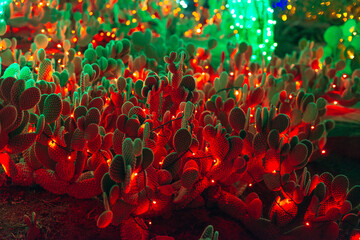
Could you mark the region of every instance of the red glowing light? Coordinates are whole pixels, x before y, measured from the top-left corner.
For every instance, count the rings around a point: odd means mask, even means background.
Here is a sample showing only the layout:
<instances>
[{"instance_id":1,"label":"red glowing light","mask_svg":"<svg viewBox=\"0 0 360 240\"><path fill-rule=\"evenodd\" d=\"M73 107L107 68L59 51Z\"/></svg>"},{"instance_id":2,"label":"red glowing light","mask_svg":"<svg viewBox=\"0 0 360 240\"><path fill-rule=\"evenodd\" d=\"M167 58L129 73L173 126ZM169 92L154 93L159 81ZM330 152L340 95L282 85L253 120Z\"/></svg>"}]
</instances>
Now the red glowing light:
<instances>
[{"instance_id":1,"label":"red glowing light","mask_svg":"<svg viewBox=\"0 0 360 240\"><path fill-rule=\"evenodd\" d=\"M52 148L56 146L56 141L55 140L51 140L49 143L49 147L51 147Z\"/></svg>"},{"instance_id":2,"label":"red glowing light","mask_svg":"<svg viewBox=\"0 0 360 240\"><path fill-rule=\"evenodd\" d=\"M151 202L155 205L157 202L155 201Z\"/></svg>"},{"instance_id":3,"label":"red glowing light","mask_svg":"<svg viewBox=\"0 0 360 240\"><path fill-rule=\"evenodd\" d=\"M306 226L310 226L310 223L308 222L305 223Z\"/></svg>"},{"instance_id":4,"label":"red glowing light","mask_svg":"<svg viewBox=\"0 0 360 240\"><path fill-rule=\"evenodd\" d=\"M213 183L215 183L215 181L213 180L210 181Z\"/></svg>"},{"instance_id":5,"label":"red glowing light","mask_svg":"<svg viewBox=\"0 0 360 240\"><path fill-rule=\"evenodd\" d=\"M322 150L321 153L324 154L326 153L326 150Z\"/></svg>"},{"instance_id":6,"label":"red glowing light","mask_svg":"<svg viewBox=\"0 0 360 240\"><path fill-rule=\"evenodd\" d=\"M350 238L350 240L360 240L360 233L357 233L353 234Z\"/></svg>"},{"instance_id":7,"label":"red glowing light","mask_svg":"<svg viewBox=\"0 0 360 240\"><path fill-rule=\"evenodd\" d=\"M5 174L10 175L9 170L10 168L9 161L12 161L7 153L1 153L0 156L0 164L3 168L5 172Z\"/></svg>"},{"instance_id":8,"label":"red glowing light","mask_svg":"<svg viewBox=\"0 0 360 240\"><path fill-rule=\"evenodd\" d=\"M133 173L132 175L131 173L131 182L137 175L137 173Z\"/></svg>"},{"instance_id":9,"label":"red glowing light","mask_svg":"<svg viewBox=\"0 0 360 240\"><path fill-rule=\"evenodd\" d=\"M336 101L332 102L336 105L339 103Z\"/></svg>"},{"instance_id":10,"label":"red glowing light","mask_svg":"<svg viewBox=\"0 0 360 240\"><path fill-rule=\"evenodd\" d=\"M251 187L252 185L252 183L251 183L247 186Z\"/></svg>"},{"instance_id":11,"label":"red glowing light","mask_svg":"<svg viewBox=\"0 0 360 240\"><path fill-rule=\"evenodd\" d=\"M333 84L332 87L335 88L336 88L336 84Z\"/></svg>"},{"instance_id":12,"label":"red glowing light","mask_svg":"<svg viewBox=\"0 0 360 240\"><path fill-rule=\"evenodd\" d=\"M293 97L294 96L290 94L289 97L289 99L292 99Z\"/></svg>"}]
</instances>

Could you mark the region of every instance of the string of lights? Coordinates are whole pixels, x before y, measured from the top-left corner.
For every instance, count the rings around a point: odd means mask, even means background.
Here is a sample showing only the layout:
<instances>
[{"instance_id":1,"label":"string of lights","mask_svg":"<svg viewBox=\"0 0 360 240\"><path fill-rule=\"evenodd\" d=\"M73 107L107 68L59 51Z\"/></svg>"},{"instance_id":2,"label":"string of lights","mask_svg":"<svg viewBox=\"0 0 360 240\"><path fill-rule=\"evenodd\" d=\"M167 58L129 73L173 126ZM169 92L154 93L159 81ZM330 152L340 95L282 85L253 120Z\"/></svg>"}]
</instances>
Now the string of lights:
<instances>
[{"instance_id":1,"label":"string of lights","mask_svg":"<svg viewBox=\"0 0 360 240\"><path fill-rule=\"evenodd\" d=\"M273 18L274 9L270 5L269 1L265 0L249 0L245 1L233 0L229 0L225 7L228 9L233 19L234 23L230 25L230 29L233 30L237 40L245 40L252 44L254 52L251 60L261 60L260 56L264 56L266 60L271 60L271 55L277 45L274 41L273 29L276 22Z\"/></svg>"},{"instance_id":2,"label":"string of lights","mask_svg":"<svg viewBox=\"0 0 360 240\"><path fill-rule=\"evenodd\" d=\"M282 9L276 9L278 13L283 21L292 20L302 20L304 19L308 21L320 21L339 20L345 22L350 19L360 20L360 5L358 0L349 1L343 0L311 1L306 1L288 0L287 6Z\"/></svg>"}]
</instances>

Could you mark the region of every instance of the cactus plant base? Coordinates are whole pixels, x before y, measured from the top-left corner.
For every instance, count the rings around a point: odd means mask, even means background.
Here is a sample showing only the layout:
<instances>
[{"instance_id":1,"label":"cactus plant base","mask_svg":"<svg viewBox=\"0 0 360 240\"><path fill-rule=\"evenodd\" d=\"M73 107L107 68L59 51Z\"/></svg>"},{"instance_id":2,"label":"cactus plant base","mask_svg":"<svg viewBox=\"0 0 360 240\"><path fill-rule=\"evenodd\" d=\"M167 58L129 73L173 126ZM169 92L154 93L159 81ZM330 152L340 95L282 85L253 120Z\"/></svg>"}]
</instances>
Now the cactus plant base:
<instances>
[{"instance_id":1,"label":"cactus plant base","mask_svg":"<svg viewBox=\"0 0 360 240\"><path fill-rule=\"evenodd\" d=\"M96 227L96 220L103 210L103 206L101 200L97 198L83 200L79 199L75 199L66 195L54 195L39 187L32 188L9 185L5 183L0 189L0 224L0 239L24 239L27 232L26 224L22 220L23 213L30 214L35 211L37 215L37 220L44 239L118 239L120 232L120 227L110 225L105 229L100 229ZM216 208L209 210L204 207L195 209L190 209L178 211L169 218L164 218L160 217L151 219L152 223L152 232L162 235L167 235L175 237L175 239L198 239L206 225L212 224L223 235L224 239L237 239L252 240L251 234L244 229L241 224Z\"/></svg>"},{"instance_id":2,"label":"cactus plant base","mask_svg":"<svg viewBox=\"0 0 360 240\"><path fill-rule=\"evenodd\" d=\"M98 197L86 200L73 198L66 195L55 195L37 186L29 188L12 185L10 179L3 177L0 180L0 213L0 239L24 239L27 232L27 227L22 218L25 213L29 215L34 211L37 215L38 223L44 239L117 239L120 233L120 227L110 225L105 229L96 228L96 220L103 210L102 200ZM199 207L201 208L177 210L173 212L172 216L146 219L147 222L151 221L151 232L155 234L172 236L176 239L198 239L205 227L210 224L214 226L224 239L243 239L248 240L257 239L241 222L230 217L216 207ZM360 167L359 157L360 150L352 145L360 143L360 137L345 138L337 136L328 138L326 161L313 161L308 164L308 170L312 173L328 171L334 174L346 173L350 182L355 184L360 182L360 177L357 171ZM253 189L259 192L257 188L268 190L262 194L258 194L265 203L267 198L272 199L271 192L263 185L256 185ZM333 132L340 131L339 124ZM269 212L265 208L262 212Z\"/></svg>"}]
</instances>

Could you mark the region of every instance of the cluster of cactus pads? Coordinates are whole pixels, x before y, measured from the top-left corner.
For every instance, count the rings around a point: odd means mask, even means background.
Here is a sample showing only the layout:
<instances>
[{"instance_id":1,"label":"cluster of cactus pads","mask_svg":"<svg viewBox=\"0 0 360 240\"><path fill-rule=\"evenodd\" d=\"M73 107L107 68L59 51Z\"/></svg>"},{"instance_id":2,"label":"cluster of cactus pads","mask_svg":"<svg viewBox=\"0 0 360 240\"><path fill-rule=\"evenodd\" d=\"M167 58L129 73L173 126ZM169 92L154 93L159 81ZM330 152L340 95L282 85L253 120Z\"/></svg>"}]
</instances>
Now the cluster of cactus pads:
<instances>
[{"instance_id":1,"label":"cluster of cactus pads","mask_svg":"<svg viewBox=\"0 0 360 240\"><path fill-rule=\"evenodd\" d=\"M360 70L355 70L351 76L342 75L345 61L336 62L329 57L322 61L322 48L314 49L312 42L300 41L301 54L299 58L294 54L283 59L274 56L268 65L251 62L252 47L243 42L221 54L218 66L212 64L212 50L217 43L211 40L206 49L177 40L176 44L177 53L147 30L119 40L112 40L103 46L88 45L83 54L72 48L69 39L62 42L63 53L60 58L46 53L49 38L42 34L36 36L30 52L24 54L16 49L16 40L6 41L10 47L1 56L6 68L0 79L0 163L14 184L29 186L36 184L55 194L67 194L76 198L90 198L102 194L105 210L97 219L97 227L104 228L110 224L122 226L122 239L145 239L151 235L144 220L156 216L170 216L175 210L205 206L210 208L216 206L234 218L239 220L259 238L270 239L292 239L299 236L303 239L335 239L339 236L345 239L359 234L357 207L360 202L360 186L349 187L348 178L343 175L334 176L327 172L311 176L305 165L324 152L328 132L334 128L335 122L327 117L328 102L347 106L357 104L358 99ZM256 192L257 186L275 196L271 202L264 202ZM208 225L200 239L218 239L218 233ZM32 221L26 216L27 225L32 226L36 220L34 214ZM33 226L32 235L39 234Z\"/></svg>"}]
</instances>

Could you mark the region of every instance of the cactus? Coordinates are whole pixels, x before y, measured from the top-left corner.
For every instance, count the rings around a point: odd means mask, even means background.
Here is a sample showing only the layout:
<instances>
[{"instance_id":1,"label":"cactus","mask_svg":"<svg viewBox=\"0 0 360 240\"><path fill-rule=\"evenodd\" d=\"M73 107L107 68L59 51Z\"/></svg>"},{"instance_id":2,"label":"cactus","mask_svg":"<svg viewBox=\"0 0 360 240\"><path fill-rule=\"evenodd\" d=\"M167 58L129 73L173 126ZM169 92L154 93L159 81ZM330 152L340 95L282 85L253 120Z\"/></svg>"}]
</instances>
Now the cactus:
<instances>
[{"instance_id":1,"label":"cactus","mask_svg":"<svg viewBox=\"0 0 360 240\"><path fill-rule=\"evenodd\" d=\"M336 76L349 66L345 61L333 62L328 58L321 62L323 48L313 49L313 44L300 41L301 56L282 59L274 56L267 66L250 61L253 50L250 44L243 42L236 46L229 44L226 52L216 53L223 43L217 38L206 40L205 48L183 41L177 36L158 36L155 28L151 30L141 21L137 28L133 22L142 20L149 25L164 24L164 11L157 5L136 14L143 15L143 19L126 20L124 24L117 22L131 5L125 1L110 2L112 12L97 2L88 6L74 16L74 24L68 25L71 3L65 4L68 9L57 10L52 2L47 8L62 12L59 16L56 33L36 34L30 52L17 51L15 40L3 40L2 44L7 48L0 54L7 67L0 80L0 163L14 184L29 186L36 184L55 194L67 194L76 198L90 198L103 194L104 212L97 217L97 226L102 229L110 225L121 225L121 239L146 239L151 233L144 219L162 215L167 216L175 210L200 206L210 207L216 205L228 215L243 222L250 229L260 229L255 234L261 238L290 239L295 236L336 237L341 234L352 236L357 233L358 216L354 213L359 204L359 185L349 189L350 184L346 176L327 173L311 175L305 166L324 150L329 131L336 126L331 117L334 105L349 106L358 102L359 71L355 71L351 76ZM219 235L210 224L199 239L217 239ZM31 25L50 21L43 15L36 17L28 15ZM38 235L35 219L26 218L32 236ZM56 47L60 53L55 58L50 52L54 46L49 37L60 42ZM256 193L261 186L268 193L270 202ZM88 10L95 7L100 17L90 17ZM103 14L114 17L111 21L100 24ZM347 113L356 114L357 110L343 109ZM110 33L110 40L102 35L103 31ZM24 158L19 162L14 158L15 154ZM269 209L269 215L263 209Z\"/></svg>"}]
</instances>

